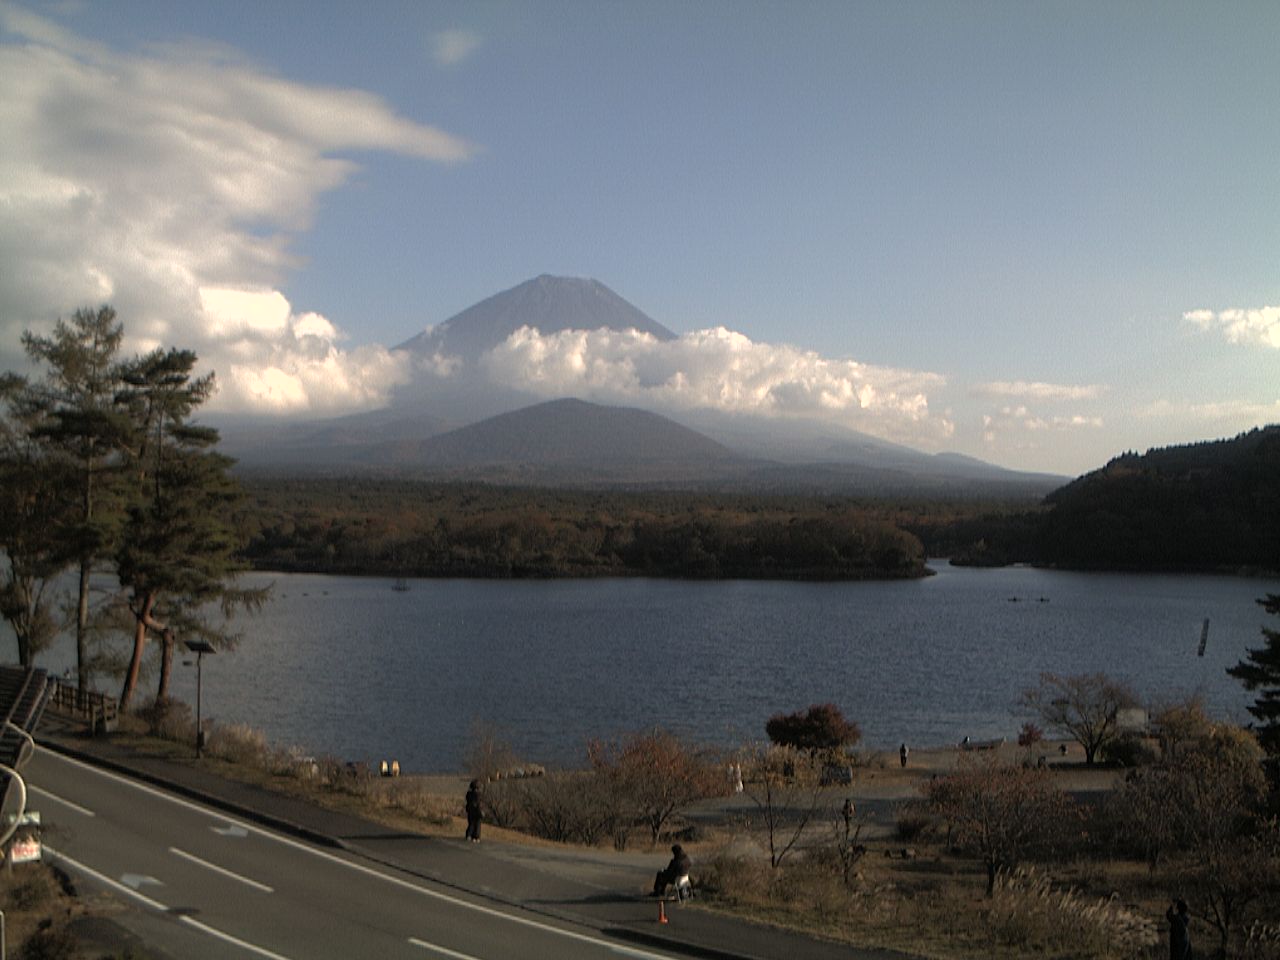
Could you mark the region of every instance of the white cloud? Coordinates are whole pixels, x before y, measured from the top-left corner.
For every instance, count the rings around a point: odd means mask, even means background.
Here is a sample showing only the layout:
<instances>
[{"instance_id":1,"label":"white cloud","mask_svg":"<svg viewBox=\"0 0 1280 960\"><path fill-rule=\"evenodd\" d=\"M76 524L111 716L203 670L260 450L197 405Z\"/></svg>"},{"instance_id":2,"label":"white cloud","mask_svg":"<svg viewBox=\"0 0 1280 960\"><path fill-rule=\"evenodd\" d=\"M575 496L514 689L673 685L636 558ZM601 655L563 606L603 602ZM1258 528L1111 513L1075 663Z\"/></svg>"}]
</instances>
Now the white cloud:
<instances>
[{"instance_id":1,"label":"white cloud","mask_svg":"<svg viewBox=\"0 0 1280 960\"><path fill-rule=\"evenodd\" d=\"M9 34L0 45L0 303L0 352L14 358L21 329L40 330L81 306L110 301L124 321L131 351L163 345L191 346L220 376L219 404L239 409L322 410L376 403L396 379L400 363L379 347L345 352L337 326L317 313L296 314L279 287L295 261L289 249L293 234L308 227L320 196L344 183L358 167L336 151L385 150L438 162L465 161L475 148L445 131L398 116L384 101L366 92L291 83L224 53L196 45L143 56L119 54L76 37L52 22L18 8L0 5L0 28Z\"/></svg>"},{"instance_id":2,"label":"white cloud","mask_svg":"<svg viewBox=\"0 0 1280 960\"><path fill-rule=\"evenodd\" d=\"M982 415L982 440L989 451L1028 453L1043 453L1051 450L1056 438L1069 434L1104 429L1105 422L1102 416L1077 413L1049 414L1032 410L1026 404L1004 406Z\"/></svg>"},{"instance_id":3,"label":"white cloud","mask_svg":"<svg viewBox=\"0 0 1280 960\"><path fill-rule=\"evenodd\" d=\"M391 352L376 344L344 352L336 345L343 335L326 318L313 312L294 314L288 301L277 291L202 287L199 292L205 324L203 345L218 358L219 390L209 407L215 410L240 412L299 413L334 413L384 404L391 388L408 381L411 361L405 354Z\"/></svg>"},{"instance_id":4,"label":"white cloud","mask_svg":"<svg viewBox=\"0 0 1280 960\"><path fill-rule=\"evenodd\" d=\"M997 381L976 385L971 392L977 397L1002 398L1022 398L1038 400L1079 400L1096 399L1108 391L1104 385L1064 385L1039 382L1015 381Z\"/></svg>"},{"instance_id":5,"label":"white cloud","mask_svg":"<svg viewBox=\"0 0 1280 960\"><path fill-rule=\"evenodd\" d=\"M1274 305L1251 309L1230 309L1216 312L1206 309L1188 311L1183 314L1183 319L1206 332L1219 331L1232 344L1251 346L1262 346L1280 350L1280 308Z\"/></svg>"},{"instance_id":6,"label":"white cloud","mask_svg":"<svg viewBox=\"0 0 1280 960\"><path fill-rule=\"evenodd\" d=\"M691 332L667 343L635 331L567 331L546 335L526 326L484 357L482 365L491 380L543 396L581 396L605 402L640 404L670 411L706 409L780 417L808 417L828 420L883 437L928 444L949 436L954 428L949 420L929 413L928 392L944 385L944 378L936 374L876 367L847 360L832 360L792 347L759 343L723 327Z\"/></svg>"},{"instance_id":7,"label":"white cloud","mask_svg":"<svg viewBox=\"0 0 1280 960\"><path fill-rule=\"evenodd\" d=\"M1272 402L1231 401L1191 404L1174 402L1167 400L1158 400L1147 405L1137 411L1137 415L1144 419L1181 422L1192 421L1199 424L1212 425L1228 431L1244 431L1264 423L1280 423L1280 399Z\"/></svg>"},{"instance_id":8,"label":"white cloud","mask_svg":"<svg viewBox=\"0 0 1280 960\"><path fill-rule=\"evenodd\" d=\"M431 39L432 57L438 65L444 67L454 66L466 60L480 45L481 39L476 33L462 29L450 29L435 34Z\"/></svg>"}]
</instances>

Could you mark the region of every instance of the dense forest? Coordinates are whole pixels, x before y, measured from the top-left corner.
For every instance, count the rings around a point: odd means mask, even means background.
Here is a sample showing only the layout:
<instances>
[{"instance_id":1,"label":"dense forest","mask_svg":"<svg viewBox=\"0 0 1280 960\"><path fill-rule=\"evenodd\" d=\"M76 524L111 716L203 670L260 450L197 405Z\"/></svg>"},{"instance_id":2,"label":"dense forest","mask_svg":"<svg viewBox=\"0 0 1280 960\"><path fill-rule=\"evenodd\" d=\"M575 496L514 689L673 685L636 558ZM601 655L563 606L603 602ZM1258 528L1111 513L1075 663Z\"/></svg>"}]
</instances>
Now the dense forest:
<instances>
[{"instance_id":1,"label":"dense forest","mask_svg":"<svg viewBox=\"0 0 1280 960\"><path fill-rule=\"evenodd\" d=\"M1280 567L1280 426L1271 426L1225 440L1125 454L1050 494L1040 510L1025 512L1010 511L966 518L927 531L917 530L929 546L963 562L988 565L1021 562L1075 569L1236 571L1274 571Z\"/></svg>"},{"instance_id":2,"label":"dense forest","mask_svg":"<svg viewBox=\"0 0 1280 960\"><path fill-rule=\"evenodd\" d=\"M242 520L251 538L245 557L259 569L414 576L551 577L636 575L705 578L850 579L918 577L924 575L924 549L919 539L895 523L894 510L845 500L664 492L578 491L430 483L398 479L275 479L248 477L242 481L248 495Z\"/></svg>"},{"instance_id":3,"label":"dense forest","mask_svg":"<svg viewBox=\"0 0 1280 960\"><path fill-rule=\"evenodd\" d=\"M1043 502L856 498L832 496L547 489L417 481L399 478L242 478L248 496L240 522L251 538L244 557L258 569L406 576L557 577L636 575L700 578L854 579L924 576L926 556L948 556L957 562L984 566L1020 562L1075 569L1274 570L1280 565L1280 427L1268 427L1228 440L1126 454L1050 494Z\"/></svg>"}]
</instances>

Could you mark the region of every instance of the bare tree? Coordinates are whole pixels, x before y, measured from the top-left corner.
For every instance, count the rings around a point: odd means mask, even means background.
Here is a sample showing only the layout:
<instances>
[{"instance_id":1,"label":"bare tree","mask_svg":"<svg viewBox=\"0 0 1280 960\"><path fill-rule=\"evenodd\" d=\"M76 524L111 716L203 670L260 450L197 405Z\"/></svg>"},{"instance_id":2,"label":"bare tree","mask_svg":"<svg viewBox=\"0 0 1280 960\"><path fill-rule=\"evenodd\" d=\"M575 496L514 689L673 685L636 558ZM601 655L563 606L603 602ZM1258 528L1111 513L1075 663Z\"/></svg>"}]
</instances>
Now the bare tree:
<instances>
[{"instance_id":1,"label":"bare tree","mask_svg":"<svg viewBox=\"0 0 1280 960\"><path fill-rule=\"evenodd\" d=\"M1024 691L1020 699L1021 705L1033 711L1047 726L1071 737L1085 749L1086 763L1093 764L1099 750L1120 737L1119 711L1138 705L1138 698L1128 686L1101 673L1064 676L1046 672L1041 674L1039 684Z\"/></svg>"},{"instance_id":2,"label":"bare tree","mask_svg":"<svg viewBox=\"0 0 1280 960\"><path fill-rule=\"evenodd\" d=\"M616 788L624 806L649 828L651 843L656 844L663 828L674 814L696 801L713 794L725 785L703 753L695 749L670 732L655 729L649 732L630 734L617 741L592 740L588 745L588 757L595 772Z\"/></svg>"},{"instance_id":3,"label":"bare tree","mask_svg":"<svg viewBox=\"0 0 1280 960\"><path fill-rule=\"evenodd\" d=\"M921 787L930 809L946 821L956 842L977 851L987 870L987 896L992 895L998 870L1014 867L1025 857L1048 849L1061 834L1074 809L1065 793L1053 785L1049 770L1017 765L1003 765L993 756L981 758L965 755L954 773L928 782Z\"/></svg>"},{"instance_id":4,"label":"bare tree","mask_svg":"<svg viewBox=\"0 0 1280 960\"><path fill-rule=\"evenodd\" d=\"M825 752L803 751L783 746L761 747L752 750L742 761L744 793L754 802L769 850L771 867L776 869L795 848L819 808L821 800L821 782L820 771L830 756Z\"/></svg>"}]
</instances>

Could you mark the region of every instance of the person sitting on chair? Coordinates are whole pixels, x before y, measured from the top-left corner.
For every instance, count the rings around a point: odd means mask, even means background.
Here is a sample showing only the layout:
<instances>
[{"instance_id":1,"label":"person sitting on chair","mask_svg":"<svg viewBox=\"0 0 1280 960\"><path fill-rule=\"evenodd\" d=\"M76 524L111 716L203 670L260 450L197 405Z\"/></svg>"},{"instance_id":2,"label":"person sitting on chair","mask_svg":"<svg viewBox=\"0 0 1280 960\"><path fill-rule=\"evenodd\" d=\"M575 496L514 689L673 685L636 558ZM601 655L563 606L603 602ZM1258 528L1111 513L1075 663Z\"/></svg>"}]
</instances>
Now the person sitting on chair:
<instances>
[{"instance_id":1,"label":"person sitting on chair","mask_svg":"<svg viewBox=\"0 0 1280 960\"><path fill-rule=\"evenodd\" d=\"M679 844L674 844L671 849L673 855L667 867L656 874L653 892L654 897L663 895L669 885L677 885L682 878L686 878L691 868L691 860Z\"/></svg>"}]
</instances>

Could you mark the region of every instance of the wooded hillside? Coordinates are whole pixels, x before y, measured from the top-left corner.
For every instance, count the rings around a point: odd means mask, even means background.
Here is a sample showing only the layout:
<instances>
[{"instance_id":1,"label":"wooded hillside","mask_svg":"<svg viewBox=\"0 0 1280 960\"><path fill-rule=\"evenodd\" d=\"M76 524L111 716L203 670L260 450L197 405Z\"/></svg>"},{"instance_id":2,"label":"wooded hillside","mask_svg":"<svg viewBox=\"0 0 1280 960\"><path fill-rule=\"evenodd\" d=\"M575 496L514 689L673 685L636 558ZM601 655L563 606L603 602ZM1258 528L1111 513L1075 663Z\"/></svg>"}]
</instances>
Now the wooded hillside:
<instances>
[{"instance_id":1,"label":"wooded hillside","mask_svg":"<svg viewBox=\"0 0 1280 960\"><path fill-rule=\"evenodd\" d=\"M931 548L939 548L968 563L991 564L1019 561L1078 569L1184 570L1274 570L1280 566L1280 426L1268 426L1231 439L1151 450L1145 454L1127 453L1048 495L1044 510L988 516L919 532Z\"/></svg>"}]
</instances>

